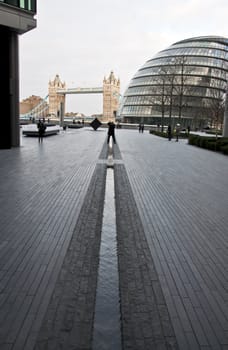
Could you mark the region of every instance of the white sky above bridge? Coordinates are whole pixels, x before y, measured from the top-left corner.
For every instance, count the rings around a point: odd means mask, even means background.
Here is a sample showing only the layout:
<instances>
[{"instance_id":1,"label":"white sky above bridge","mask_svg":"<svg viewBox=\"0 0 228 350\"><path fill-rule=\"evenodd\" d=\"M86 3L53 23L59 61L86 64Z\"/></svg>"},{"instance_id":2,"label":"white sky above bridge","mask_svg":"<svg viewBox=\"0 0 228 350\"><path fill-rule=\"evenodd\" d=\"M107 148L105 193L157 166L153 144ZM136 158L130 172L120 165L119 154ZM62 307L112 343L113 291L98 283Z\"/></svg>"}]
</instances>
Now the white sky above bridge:
<instances>
[{"instance_id":1,"label":"white sky above bridge","mask_svg":"<svg viewBox=\"0 0 228 350\"><path fill-rule=\"evenodd\" d=\"M104 75L109 75L112 69L121 82L121 94L123 94L132 77L141 66L158 52L166 48L177 41L195 36L214 35L228 37L228 0L222 0L125 0L64 0L37 0L37 28L25 34L20 37L20 100L32 95L46 96L48 92L48 81L59 74L62 81L66 81L67 87L98 87L102 85ZM87 115L95 113L102 113L102 95L69 95L67 99L67 111L81 112Z\"/></svg>"}]
</instances>

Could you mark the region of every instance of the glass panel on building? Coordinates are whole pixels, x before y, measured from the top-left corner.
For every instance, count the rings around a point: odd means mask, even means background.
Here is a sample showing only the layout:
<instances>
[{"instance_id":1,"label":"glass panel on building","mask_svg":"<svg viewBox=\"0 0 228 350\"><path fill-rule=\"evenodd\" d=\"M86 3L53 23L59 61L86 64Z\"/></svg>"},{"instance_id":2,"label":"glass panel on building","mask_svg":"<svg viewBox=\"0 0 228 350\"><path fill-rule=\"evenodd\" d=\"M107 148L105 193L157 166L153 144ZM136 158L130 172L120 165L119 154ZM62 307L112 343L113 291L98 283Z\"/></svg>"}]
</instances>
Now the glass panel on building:
<instances>
[{"instance_id":1,"label":"glass panel on building","mask_svg":"<svg viewBox=\"0 0 228 350\"><path fill-rule=\"evenodd\" d=\"M18 0L7 0L4 2L10 5L14 5L13 6L19 7Z\"/></svg>"},{"instance_id":2,"label":"glass panel on building","mask_svg":"<svg viewBox=\"0 0 228 350\"><path fill-rule=\"evenodd\" d=\"M36 10L36 0L0 0L0 2L4 2L6 4L13 6L30 11L34 12L35 14Z\"/></svg>"},{"instance_id":3,"label":"glass panel on building","mask_svg":"<svg viewBox=\"0 0 228 350\"><path fill-rule=\"evenodd\" d=\"M20 0L20 6L21 8L25 8L25 0Z\"/></svg>"}]
</instances>

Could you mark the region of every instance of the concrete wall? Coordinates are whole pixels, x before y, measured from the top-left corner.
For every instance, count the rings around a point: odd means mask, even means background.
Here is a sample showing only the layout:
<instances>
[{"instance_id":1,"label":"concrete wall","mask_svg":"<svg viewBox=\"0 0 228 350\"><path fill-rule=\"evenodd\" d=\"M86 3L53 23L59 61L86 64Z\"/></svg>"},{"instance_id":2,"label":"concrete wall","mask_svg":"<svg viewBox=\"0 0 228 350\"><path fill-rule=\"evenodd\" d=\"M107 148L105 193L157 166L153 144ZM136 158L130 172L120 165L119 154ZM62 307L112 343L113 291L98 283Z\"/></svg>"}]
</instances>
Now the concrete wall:
<instances>
[{"instance_id":1,"label":"concrete wall","mask_svg":"<svg viewBox=\"0 0 228 350\"><path fill-rule=\"evenodd\" d=\"M1 117L0 140L0 148L9 148L13 146L18 147L20 142L19 133L19 84L18 61L18 37L17 33L12 31L7 28L0 26L1 46L0 64L1 70L1 84L2 88L1 95L1 107L2 113Z\"/></svg>"}]
</instances>

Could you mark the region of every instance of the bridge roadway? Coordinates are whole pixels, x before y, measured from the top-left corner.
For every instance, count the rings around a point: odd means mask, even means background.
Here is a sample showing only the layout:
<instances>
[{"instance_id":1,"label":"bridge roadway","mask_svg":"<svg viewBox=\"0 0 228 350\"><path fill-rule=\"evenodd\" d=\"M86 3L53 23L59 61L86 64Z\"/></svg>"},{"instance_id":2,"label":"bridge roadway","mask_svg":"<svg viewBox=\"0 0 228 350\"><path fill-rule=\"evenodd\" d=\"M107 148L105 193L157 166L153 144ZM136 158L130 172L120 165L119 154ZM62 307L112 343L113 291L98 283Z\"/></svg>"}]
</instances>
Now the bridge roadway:
<instances>
[{"instance_id":1,"label":"bridge roadway","mask_svg":"<svg viewBox=\"0 0 228 350\"><path fill-rule=\"evenodd\" d=\"M59 89L57 90L57 94L64 94L62 95L71 94L99 94L103 93L103 87L85 88L77 87L77 88Z\"/></svg>"},{"instance_id":2,"label":"bridge roadway","mask_svg":"<svg viewBox=\"0 0 228 350\"><path fill-rule=\"evenodd\" d=\"M122 323L123 349L162 349L201 350L228 349L228 162L226 156L190 146L183 140L178 142L161 139L146 132L140 134L135 130L118 130L116 132L117 143L114 147L114 164L120 287ZM43 144L39 144L37 139L22 137L21 149L0 150L0 237L0 349L32 350L43 349L91 349L91 344L103 203L107 150L105 128L95 131L85 128L63 132L59 135L43 139Z\"/></svg>"}]
</instances>

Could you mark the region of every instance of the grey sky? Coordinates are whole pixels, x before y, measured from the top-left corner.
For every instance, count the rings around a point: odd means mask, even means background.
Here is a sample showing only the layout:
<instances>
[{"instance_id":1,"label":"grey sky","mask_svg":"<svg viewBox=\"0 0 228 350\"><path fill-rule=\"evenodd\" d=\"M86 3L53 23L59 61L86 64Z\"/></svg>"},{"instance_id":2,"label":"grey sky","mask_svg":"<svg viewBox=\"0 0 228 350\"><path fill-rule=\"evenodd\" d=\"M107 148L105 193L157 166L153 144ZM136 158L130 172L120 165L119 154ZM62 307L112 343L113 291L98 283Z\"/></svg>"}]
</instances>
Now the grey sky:
<instances>
[{"instance_id":1,"label":"grey sky","mask_svg":"<svg viewBox=\"0 0 228 350\"><path fill-rule=\"evenodd\" d=\"M112 69L115 75L121 79L121 94L123 94L132 77L143 64L157 53L177 41L195 36L208 35L216 35L228 37L228 0L139 0L64 0L37 0L37 28L20 37L20 100L33 94L45 97L48 92L48 81L59 74L61 79L66 82L67 87L91 87L102 86L103 77L108 75ZM88 115L102 112L102 95L68 95L67 100L67 111L81 112Z\"/></svg>"}]
</instances>

